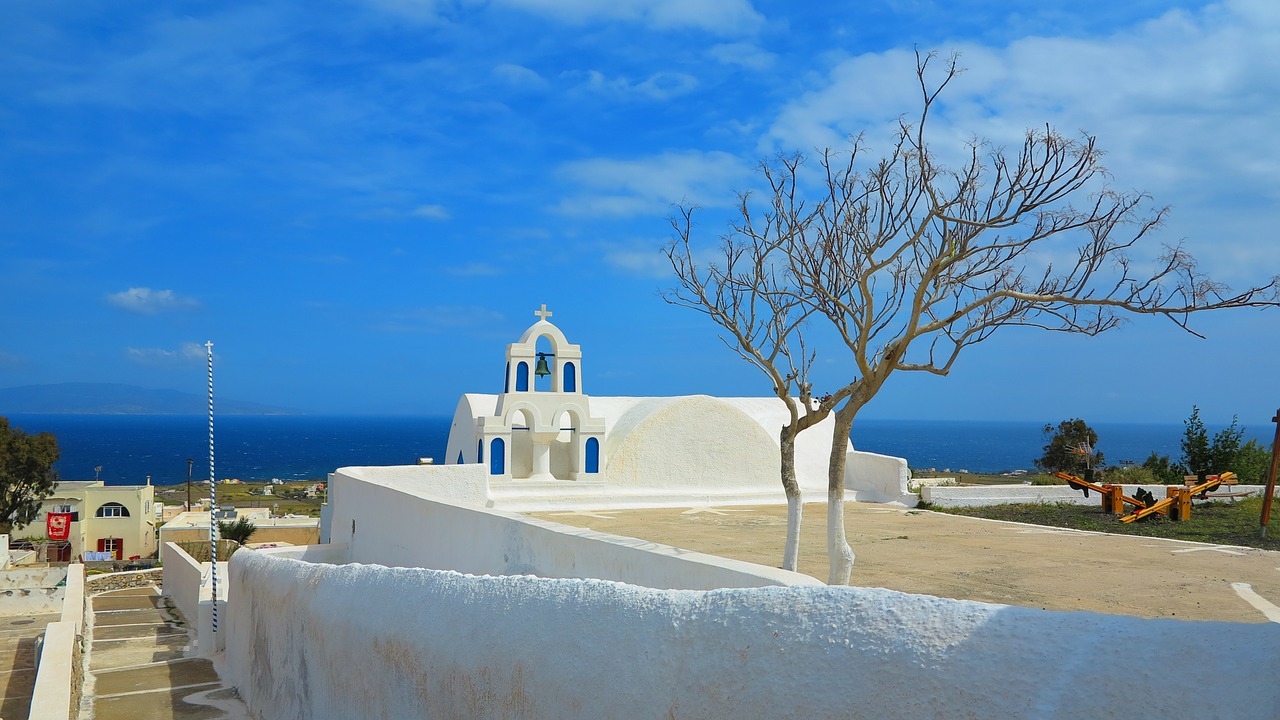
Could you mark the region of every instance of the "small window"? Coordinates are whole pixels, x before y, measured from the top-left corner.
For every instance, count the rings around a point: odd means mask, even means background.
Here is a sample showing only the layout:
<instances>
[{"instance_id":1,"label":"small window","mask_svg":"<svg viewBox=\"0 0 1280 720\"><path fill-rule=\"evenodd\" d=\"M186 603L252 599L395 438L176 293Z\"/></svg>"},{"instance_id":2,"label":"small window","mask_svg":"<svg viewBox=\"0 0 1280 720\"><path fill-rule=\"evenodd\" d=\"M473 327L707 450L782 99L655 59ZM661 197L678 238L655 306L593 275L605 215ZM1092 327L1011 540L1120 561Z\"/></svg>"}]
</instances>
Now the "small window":
<instances>
[{"instance_id":1,"label":"small window","mask_svg":"<svg viewBox=\"0 0 1280 720\"><path fill-rule=\"evenodd\" d=\"M577 392L576 369L575 365L571 362L566 362L564 366L564 381L563 385L564 392L574 393Z\"/></svg>"},{"instance_id":2,"label":"small window","mask_svg":"<svg viewBox=\"0 0 1280 720\"><path fill-rule=\"evenodd\" d=\"M94 517L103 518L130 517L130 513L126 507L120 503L110 502L98 507Z\"/></svg>"},{"instance_id":3,"label":"small window","mask_svg":"<svg viewBox=\"0 0 1280 720\"><path fill-rule=\"evenodd\" d=\"M585 472L591 474L595 474L599 472L599 442L597 438L593 437L587 439L585 446Z\"/></svg>"},{"instance_id":4,"label":"small window","mask_svg":"<svg viewBox=\"0 0 1280 720\"><path fill-rule=\"evenodd\" d=\"M496 438L491 441L490 448L490 475L505 475L505 444L503 438Z\"/></svg>"}]
</instances>

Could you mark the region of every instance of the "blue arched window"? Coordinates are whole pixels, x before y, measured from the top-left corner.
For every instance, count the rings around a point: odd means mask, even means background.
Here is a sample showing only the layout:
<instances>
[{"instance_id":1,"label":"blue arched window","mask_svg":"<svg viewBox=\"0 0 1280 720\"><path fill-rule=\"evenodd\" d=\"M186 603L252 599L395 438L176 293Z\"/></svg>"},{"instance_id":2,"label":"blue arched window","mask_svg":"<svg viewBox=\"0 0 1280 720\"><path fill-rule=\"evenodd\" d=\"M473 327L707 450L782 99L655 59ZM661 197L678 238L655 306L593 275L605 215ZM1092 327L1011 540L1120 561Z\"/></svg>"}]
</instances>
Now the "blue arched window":
<instances>
[{"instance_id":1,"label":"blue arched window","mask_svg":"<svg viewBox=\"0 0 1280 720\"><path fill-rule=\"evenodd\" d=\"M509 360L506 365L505 377L504 384L504 394L510 392L510 365Z\"/></svg>"},{"instance_id":2,"label":"blue arched window","mask_svg":"<svg viewBox=\"0 0 1280 720\"><path fill-rule=\"evenodd\" d=\"M529 389L529 368L527 362L522 361L517 365L516 378L516 392L527 392Z\"/></svg>"},{"instance_id":3,"label":"blue arched window","mask_svg":"<svg viewBox=\"0 0 1280 720\"><path fill-rule=\"evenodd\" d=\"M599 472L599 443L597 438L593 437L587 439L585 446L585 473L595 474Z\"/></svg>"},{"instance_id":4,"label":"blue arched window","mask_svg":"<svg viewBox=\"0 0 1280 720\"><path fill-rule=\"evenodd\" d=\"M464 460L463 453L459 451L457 459L457 464L464 464Z\"/></svg>"},{"instance_id":5,"label":"blue arched window","mask_svg":"<svg viewBox=\"0 0 1280 720\"><path fill-rule=\"evenodd\" d=\"M496 438L491 442L490 449L490 475L501 475L505 474L505 468L504 464L505 458L505 444L502 438Z\"/></svg>"},{"instance_id":6,"label":"blue arched window","mask_svg":"<svg viewBox=\"0 0 1280 720\"><path fill-rule=\"evenodd\" d=\"M484 448L483 439L479 439L477 447L477 462L483 463L484 455Z\"/></svg>"},{"instance_id":7,"label":"blue arched window","mask_svg":"<svg viewBox=\"0 0 1280 720\"><path fill-rule=\"evenodd\" d=\"M576 368L573 362L566 362L564 365L564 377L563 392L577 392L576 387Z\"/></svg>"}]
</instances>

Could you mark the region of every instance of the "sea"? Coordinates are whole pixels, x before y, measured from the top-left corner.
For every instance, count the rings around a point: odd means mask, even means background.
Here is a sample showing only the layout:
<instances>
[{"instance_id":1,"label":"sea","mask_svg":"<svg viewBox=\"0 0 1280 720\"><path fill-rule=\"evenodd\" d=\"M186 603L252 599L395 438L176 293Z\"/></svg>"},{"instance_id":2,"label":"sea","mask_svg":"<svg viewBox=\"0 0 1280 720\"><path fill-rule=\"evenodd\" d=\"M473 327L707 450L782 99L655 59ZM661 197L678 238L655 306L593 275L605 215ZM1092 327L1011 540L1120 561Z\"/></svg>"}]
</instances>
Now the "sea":
<instances>
[{"instance_id":1,"label":"sea","mask_svg":"<svg viewBox=\"0 0 1280 720\"><path fill-rule=\"evenodd\" d=\"M328 473L347 465L411 465L427 457L443 462L451 418L414 416L230 416L216 417L214 429L214 477L249 481L326 479ZM190 459L192 480L210 478L208 419L200 416L144 415L50 415L9 415L10 424L30 433L50 431L57 437L62 456L55 467L63 480L102 480L109 485L185 483ZM851 437L857 449L906 458L913 469L958 472L999 473L1031 469L1048 441L1040 422L856 420ZM1106 464L1141 463L1153 452L1179 459L1183 424L1093 423ZM1247 425L1245 436L1269 447L1271 440Z\"/></svg>"}]
</instances>

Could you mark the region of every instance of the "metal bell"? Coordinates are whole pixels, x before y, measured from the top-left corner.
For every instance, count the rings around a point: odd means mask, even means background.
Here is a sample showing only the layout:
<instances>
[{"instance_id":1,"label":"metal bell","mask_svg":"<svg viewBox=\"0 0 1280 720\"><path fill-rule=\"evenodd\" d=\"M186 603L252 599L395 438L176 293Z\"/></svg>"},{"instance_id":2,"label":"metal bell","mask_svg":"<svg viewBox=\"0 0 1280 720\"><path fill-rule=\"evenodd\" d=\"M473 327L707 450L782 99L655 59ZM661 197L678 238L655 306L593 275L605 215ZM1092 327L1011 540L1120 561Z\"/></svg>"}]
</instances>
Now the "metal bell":
<instances>
[{"instance_id":1,"label":"metal bell","mask_svg":"<svg viewBox=\"0 0 1280 720\"><path fill-rule=\"evenodd\" d=\"M537 363L535 369L535 375L540 378L551 375L551 371L548 365L545 354L539 353Z\"/></svg>"}]
</instances>

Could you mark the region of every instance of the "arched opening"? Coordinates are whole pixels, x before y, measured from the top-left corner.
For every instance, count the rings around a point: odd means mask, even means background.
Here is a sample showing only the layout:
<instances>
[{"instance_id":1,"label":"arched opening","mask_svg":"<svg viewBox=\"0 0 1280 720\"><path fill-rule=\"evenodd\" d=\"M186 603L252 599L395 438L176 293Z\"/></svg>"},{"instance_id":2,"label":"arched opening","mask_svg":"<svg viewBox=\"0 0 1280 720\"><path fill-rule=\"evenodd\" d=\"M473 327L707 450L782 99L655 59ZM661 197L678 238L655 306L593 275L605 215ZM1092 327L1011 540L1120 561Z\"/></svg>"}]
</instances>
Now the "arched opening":
<instances>
[{"instance_id":1,"label":"arched opening","mask_svg":"<svg viewBox=\"0 0 1280 720\"><path fill-rule=\"evenodd\" d=\"M459 451L457 459L456 464L464 464L464 457L462 451Z\"/></svg>"},{"instance_id":2,"label":"arched opening","mask_svg":"<svg viewBox=\"0 0 1280 720\"><path fill-rule=\"evenodd\" d=\"M544 358L550 374L542 377L535 377L534 389L539 392L555 391L553 380L555 371L556 360L554 356L554 349L549 335L543 335L538 337L535 343L535 350L538 355Z\"/></svg>"},{"instance_id":3,"label":"arched opening","mask_svg":"<svg viewBox=\"0 0 1280 720\"><path fill-rule=\"evenodd\" d=\"M504 394L509 393L510 391L510 363L509 360L506 364L504 379Z\"/></svg>"},{"instance_id":4,"label":"arched opening","mask_svg":"<svg viewBox=\"0 0 1280 720\"><path fill-rule=\"evenodd\" d=\"M527 392L529 389L529 367L527 362L523 361L518 363L516 373L516 392Z\"/></svg>"},{"instance_id":5,"label":"arched opening","mask_svg":"<svg viewBox=\"0 0 1280 720\"><path fill-rule=\"evenodd\" d=\"M494 438L490 444L490 475L501 475L505 474L505 444L502 438Z\"/></svg>"},{"instance_id":6,"label":"arched opening","mask_svg":"<svg viewBox=\"0 0 1280 720\"><path fill-rule=\"evenodd\" d=\"M599 442L597 438L593 437L587 439L585 446L584 471L589 474L595 474L599 472Z\"/></svg>"},{"instance_id":7,"label":"arched opening","mask_svg":"<svg viewBox=\"0 0 1280 720\"><path fill-rule=\"evenodd\" d=\"M483 439L479 439L477 445L477 463L484 463L484 443Z\"/></svg>"},{"instance_id":8,"label":"arched opening","mask_svg":"<svg viewBox=\"0 0 1280 720\"><path fill-rule=\"evenodd\" d=\"M564 392L577 392L576 367L573 362L566 362L564 365L564 375L563 386Z\"/></svg>"},{"instance_id":9,"label":"arched opening","mask_svg":"<svg viewBox=\"0 0 1280 720\"><path fill-rule=\"evenodd\" d=\"M123 504L115 502L108 502L98 508L95 513L95 518L131 517L129 511Z\"/></svg>"}]
</instances>

